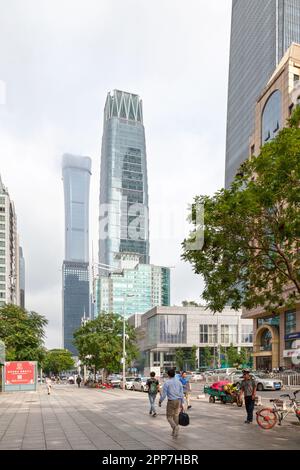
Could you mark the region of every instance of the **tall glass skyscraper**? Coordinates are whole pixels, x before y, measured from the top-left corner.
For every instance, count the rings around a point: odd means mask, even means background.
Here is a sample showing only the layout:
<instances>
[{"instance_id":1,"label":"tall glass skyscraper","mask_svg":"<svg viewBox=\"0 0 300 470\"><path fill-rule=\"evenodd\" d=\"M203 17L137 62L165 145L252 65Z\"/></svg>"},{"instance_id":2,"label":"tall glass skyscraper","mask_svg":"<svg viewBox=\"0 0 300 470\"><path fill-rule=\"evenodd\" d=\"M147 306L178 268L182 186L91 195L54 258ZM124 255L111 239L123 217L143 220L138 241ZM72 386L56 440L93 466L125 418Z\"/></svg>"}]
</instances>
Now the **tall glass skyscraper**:
<instances>
[{"instance_id":1,"label":"tall glass skyscraper","mask_svg":"<svg viewBox=\"0 0 300 470\"><path fill-rule=\"evenodd\" d=\"M227 188L232 181L241 163L249 157L249 141L254 129L254 120L255 104L259 95L281 59L292 42L300 42L300 0L232 0L232 16L228 100L225 185Z\"/></svg>"},{"instance_id":2,"label":"tall glass skyscraper","mask_svg":"<svg viewBox=\"0 0 300 470\"><path fill-rule=\"evenodd\" d=\"M104 111L104 124L102 144L100 190L99 247L99 262L112 266L118 266L116 256L120 253L133 253L139 255L141 263L149 263L148 195L145 132L143 124L142 102L137 95L114 89L113 93L108 93Z\"/></svg>"},{"instance_id":3,"label":"tall glass skyscraper","mask_svg":"<svg viewBox=\"0 0 300 470\"><path fill-rule=\"evenodd\" d=\"M89 268L89 192L91 169L91 159L88 157L84 157L65 154L62 161L62 168L64 188L65 204L65 259L63 263L63 339L64 347L76 355L77 351L73 344L73 335L74 331L81 326L82 317L89 316L90 309Z\"/></svg>"},{"instance_id":4,"label":"tall glass skyscraper","mask_svg":"<svg viewBox=\"0 0 300 470\"><path fill-rule=\"evenodd\" d=\"M145 264L139 263L139 256L126 254L127 255L120 255L120 260L119 269L107 276L100 276L97 282L96 289L96 311L100 313L105 313L112 312L123 315L127 318L134 314L140 314L145 312L156 306L170 306L170 268L162 267L149 264Z\"/></svg>"}]
</instances>

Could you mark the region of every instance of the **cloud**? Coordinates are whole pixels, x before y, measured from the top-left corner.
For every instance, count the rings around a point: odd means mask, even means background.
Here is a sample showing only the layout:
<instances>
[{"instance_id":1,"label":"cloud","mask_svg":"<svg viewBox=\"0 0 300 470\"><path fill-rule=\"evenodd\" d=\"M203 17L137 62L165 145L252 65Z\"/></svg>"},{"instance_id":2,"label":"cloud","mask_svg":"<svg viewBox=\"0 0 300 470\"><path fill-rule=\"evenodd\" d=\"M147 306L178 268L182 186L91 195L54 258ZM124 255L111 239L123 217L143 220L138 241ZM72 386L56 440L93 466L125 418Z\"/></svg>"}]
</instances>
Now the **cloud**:
<instances>
[{"instance_id":1,"label":"cloud","mask_svg":"<svg viewBox=\"0 0 300 470\"><path fill-rule=\"evenodd\" d=\"M64 213L60 163L61 155L66 152L91 156L93 161L91 188L91 236L97 256L99 180L103 109L107 92L115 88L138 93L143 100L148 163L151 247L152 263L172 265L172 303L179 303L186 298L200 300L202 280L193 274L190 266L180 260L181 242L189 229L186 223L187 207L196 194L211 193L223 185L224 171L226 106L230 11L231 2L192 0L184 3L180 0L54 0L50 1L30 0L0 0L0 79L6 84L6 103L0 105L0 173L16 205L20 237L26 261L26 295L28 308L45 313L50 320L47 343L50 348L59 345L61 318L61 267L64 254Z\"/></svg>"}]
</instances>

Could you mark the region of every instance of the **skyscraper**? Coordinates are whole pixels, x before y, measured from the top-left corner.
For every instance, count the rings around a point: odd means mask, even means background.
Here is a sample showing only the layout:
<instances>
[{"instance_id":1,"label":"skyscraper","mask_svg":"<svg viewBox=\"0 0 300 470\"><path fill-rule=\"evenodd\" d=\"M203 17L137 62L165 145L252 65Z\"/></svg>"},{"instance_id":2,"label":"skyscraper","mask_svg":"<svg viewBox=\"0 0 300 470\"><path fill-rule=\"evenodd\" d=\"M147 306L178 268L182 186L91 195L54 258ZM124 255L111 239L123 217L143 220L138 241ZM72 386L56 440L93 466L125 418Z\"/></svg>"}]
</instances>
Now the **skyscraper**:
<instances>
[{"instance_id":1,"label":"skyscraper","mask_svg":"<svg viewBox=\"0 0 300 470\"><path fill-rule=\"evenodd\" d=\"M76 349L73 344L73 335L74 331L81 326L81 321L84 316L89 316L90 310L89 267L89 192L91 169L91 159L88 157L84 157L65 154L62 161L62 167L64 188L65 204L65 259L63 263L63 342L65 348L76 354Z\"/></svg>"},{"instance_id":2,"label":"skyscraper","mask_svg":"<svg viewBox=\"0 0 300 470\"><path fill-rule=\"evenodd\" d=\"M144 313L155 306L170 306L170 268L162 267L149 264L143 264L139 262L139 255L130 254L121 254L119 258L119 269L111 273L107 276L101 276L97 282L96 302L97 306L96 311L100 313L107 312L114 312L123 315L127 318L133 314L139 314Z\"/></svg>"},{"instance_id":3,"label":"skyscraper","mask_svg":"<svg viewBox=\"0 0 300 470\"><path fill-rule=\"evenodd\" d=\"M145 133L143 123L142 102L138 95L117 90L112 93L108 93L104 111L104 124L102 144L100 188L99 262L111 266L118 266L116 256L120 253L133 253L139 255L141 263L149 263L148 197Z\"/></svg>"},{"instance_id":4,"label":"skyscraper","mask_svg":"<svg viewBox=\"0 0 300 470\"><path fill-rule=\"evenodd\" d=\"M228 97L225 186L228 187L233 179L241 163L248 158L250 138L254 130L254 116L256 100L284 54L292 42L300 42L300 0L232 0L232 15Z\"/></svg>"},{"instance_id":5,"label":"skyscraper","mask_svg":"<svg viewBox=\"0 0 300 470\"><path fill-rule=\"evenodd\" d=\"M7 189L3 184L0 175L0 307L6 304L11 304L20 305L20 282L19 259L19 247L17 231L17 219L14 205Z\"/></svg>"}]
</instances>

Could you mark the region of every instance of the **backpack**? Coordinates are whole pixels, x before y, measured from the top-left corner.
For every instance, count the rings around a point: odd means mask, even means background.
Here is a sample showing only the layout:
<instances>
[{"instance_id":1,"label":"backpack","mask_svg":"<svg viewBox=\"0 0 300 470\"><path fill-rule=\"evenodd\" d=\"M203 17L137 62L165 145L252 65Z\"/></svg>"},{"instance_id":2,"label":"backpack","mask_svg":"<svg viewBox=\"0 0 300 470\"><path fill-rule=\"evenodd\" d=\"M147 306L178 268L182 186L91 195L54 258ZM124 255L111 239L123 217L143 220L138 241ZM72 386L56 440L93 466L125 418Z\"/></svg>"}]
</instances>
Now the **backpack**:
<instances>
[{"instance_id":1,"label":"backpack","mask_svg":"<svg viewBox=\"0 0 300 470\"><path fill-rule=\"evenodd\" d=\"M157 394L158 389L157 382L156 380L150 380L149 390L149 394Z\"/></svg>"},{"instance_id":2,"label":"backpack","mask_svg":"<svg viewBox=\"0 0 300 470\"><path fill-rule=\"evenodd\" d=\"M188 426L189 424L189 415L186 413L182 411L181 411L179 415L179 425L182 426Z\"/></svg>"}]
</instances>

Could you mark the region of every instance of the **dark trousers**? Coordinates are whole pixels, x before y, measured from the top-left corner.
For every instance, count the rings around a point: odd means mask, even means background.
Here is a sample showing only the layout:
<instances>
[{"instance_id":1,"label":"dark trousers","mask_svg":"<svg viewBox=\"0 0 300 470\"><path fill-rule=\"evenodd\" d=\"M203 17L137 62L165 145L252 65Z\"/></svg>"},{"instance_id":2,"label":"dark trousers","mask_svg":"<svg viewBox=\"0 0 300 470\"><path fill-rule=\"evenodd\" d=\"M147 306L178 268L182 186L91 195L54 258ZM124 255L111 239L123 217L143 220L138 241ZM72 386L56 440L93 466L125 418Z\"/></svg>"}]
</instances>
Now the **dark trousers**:
<instances>
[{"instance_id":1,"label":"dark trousers","mask_svg":"<svg viewBox=\"0 0 300 470\"><path fill-rule=\"evenodd\" d=\"M253 414L254 410L255 400L252 399L252 396L246 396L245 399L245 404L247 412L247 421L252 422L253 420Z\"/></svg>"}]
</instances>

